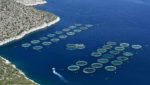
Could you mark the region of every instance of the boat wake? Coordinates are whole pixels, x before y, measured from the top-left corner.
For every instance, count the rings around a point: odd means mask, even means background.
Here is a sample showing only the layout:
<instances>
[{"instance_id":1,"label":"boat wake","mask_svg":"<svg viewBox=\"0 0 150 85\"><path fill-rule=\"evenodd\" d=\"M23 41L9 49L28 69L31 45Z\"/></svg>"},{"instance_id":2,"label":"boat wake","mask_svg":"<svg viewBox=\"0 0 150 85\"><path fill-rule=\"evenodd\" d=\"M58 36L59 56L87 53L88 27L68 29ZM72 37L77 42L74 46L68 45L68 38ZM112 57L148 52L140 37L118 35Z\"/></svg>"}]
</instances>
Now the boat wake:
<instances>
[{"instance_id":1,"label":"boat wake","mask_svg":"<svg viewBox=\"0 0 150 85\"><path fill-rule=\"evenodd\" d=\"M53 74L59 77L61 81L62 80L64 83L68 83L68 82L62 75L55 71L55 68L52 68Z\"/></svg>"}]
</instances>

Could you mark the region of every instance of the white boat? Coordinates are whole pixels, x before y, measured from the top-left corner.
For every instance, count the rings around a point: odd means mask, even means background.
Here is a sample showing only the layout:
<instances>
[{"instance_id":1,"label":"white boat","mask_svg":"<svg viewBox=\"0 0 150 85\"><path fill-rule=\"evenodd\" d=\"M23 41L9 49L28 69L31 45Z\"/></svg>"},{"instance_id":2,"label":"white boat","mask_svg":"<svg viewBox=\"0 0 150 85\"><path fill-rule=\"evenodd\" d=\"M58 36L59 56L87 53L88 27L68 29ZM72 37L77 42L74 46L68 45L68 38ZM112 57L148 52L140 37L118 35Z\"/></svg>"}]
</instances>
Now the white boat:
<instances>
[{"instance_id":1,"label":"white boat","mask_svg":"<svg viewBox=\"0 0 150 85\"><path fill-rule=\"evenodd\" d=\"M55 68L53 66L52 71L55 71Z\"/></svg>"}]
</instances>

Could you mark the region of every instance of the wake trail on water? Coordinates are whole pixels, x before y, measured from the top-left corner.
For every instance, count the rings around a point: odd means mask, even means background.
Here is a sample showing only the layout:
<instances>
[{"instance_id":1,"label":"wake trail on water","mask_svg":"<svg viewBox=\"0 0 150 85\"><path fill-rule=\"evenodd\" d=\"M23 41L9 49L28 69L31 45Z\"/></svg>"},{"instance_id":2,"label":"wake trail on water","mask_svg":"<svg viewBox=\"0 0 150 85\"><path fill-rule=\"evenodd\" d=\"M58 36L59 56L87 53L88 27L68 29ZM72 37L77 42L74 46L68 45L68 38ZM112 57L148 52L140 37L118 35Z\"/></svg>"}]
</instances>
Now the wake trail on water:
<instances>
[{"instance_id":1,"label":"wake trail on water","mask_svg":"<svg viewBox=\"0 0 150 85\"><path fill-rule=\"evenodd\" d=\"M53 74L54 74L60 78L60 81L61 79L64 83L68 83L68 81L60 74L54 70L53 69Z\"/></svg>"}]
</instances>

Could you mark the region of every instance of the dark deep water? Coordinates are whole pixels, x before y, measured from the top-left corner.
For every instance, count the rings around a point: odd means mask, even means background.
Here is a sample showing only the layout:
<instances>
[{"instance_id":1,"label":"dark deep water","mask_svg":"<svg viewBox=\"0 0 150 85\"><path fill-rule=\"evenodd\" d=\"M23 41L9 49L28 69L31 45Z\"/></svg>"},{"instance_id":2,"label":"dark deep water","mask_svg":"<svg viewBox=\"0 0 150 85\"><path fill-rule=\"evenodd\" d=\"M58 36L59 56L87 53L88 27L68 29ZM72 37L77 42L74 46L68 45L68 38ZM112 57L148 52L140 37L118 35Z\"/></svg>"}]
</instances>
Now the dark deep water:
<instances>
[{"instance_id":1,"label":"dark deep water","mask_svg":"<svg viewBox=\"0 0 150 85\"><path fill-rule=\"evenodd\" d=\"M150 77L149 79L150 73L150 35L149 37L150 31L150 1L146 0L85 0L48 0L48 4L36 6L36 8L46 11L51 12L61 17L61 21L57 24L47 29L41 30L28 35L22 39L11 43L7 45L0 47L0 55L9 60L25 73L28 77L43 85L150 85ZM94 74L90 75L84 74L81 69L76 73L68 71L66 66L74 64L78 60L85 60L89 62L96 61L96 58L91 57L89 54L106 43L108 41L114 41L119 43L122 42L126 42L132 44L140 44L144 47L140 50L130 50L139 54L134 55L129 61L125 63L117 69L116 73L112 72L107 72L103 69L98 69ZM43 49L39 52L32 50L32 48L27 48L27 49L20 47L21 43L30 42L31 40L38 39L43 36L49 33L55 32L56 30L60 30L76 23L87 24L93 24L94 27L86 31L84 31L59 42ZM65 45L68 43L83 43L86 45L86 49L82 50L71 51L65 50ZM55 67L57 72L63 75L69 82L69 84L63 83L58 77L53 74L51 68Z\"/></svg>"}]
</instances>

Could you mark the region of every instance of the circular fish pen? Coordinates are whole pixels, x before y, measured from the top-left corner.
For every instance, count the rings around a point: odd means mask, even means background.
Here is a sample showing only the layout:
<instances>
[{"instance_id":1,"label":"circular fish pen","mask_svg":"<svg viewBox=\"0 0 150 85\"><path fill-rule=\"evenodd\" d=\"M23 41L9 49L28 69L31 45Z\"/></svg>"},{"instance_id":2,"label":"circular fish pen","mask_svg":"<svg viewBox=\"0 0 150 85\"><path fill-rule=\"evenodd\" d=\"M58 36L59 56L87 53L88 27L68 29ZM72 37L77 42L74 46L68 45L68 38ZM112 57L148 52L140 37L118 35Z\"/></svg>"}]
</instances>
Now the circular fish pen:
<instances>
[{"instance_id":1,"label":"circular fish pen","mask_svg":"<svg viewBox=\"0 0 150 85\"><path fill-rule=\"evenodd\" d=\"M36 50L40 50L44 48L41 46L34 46L33 49Z\"/></svg>"},{"instance_id":2,"label":"circular fish pen","mask_svg":"<svg viewBox=\"0 0 150 85\"><path fill-rule=\"evenodd\" d=\"M66 34L70 36L72 36L76 34L73 32L67 32Z\"/></svg>"},{"instance_id":3,"label":"circular fish pen","mask_svg":"<svg viewBox=\"0 0 150 85\"><path fill-rule=\"evenodd\" d=\"M86 27L80 27L81 30L88 30L88 28Z\"/></svg>"},{"instance_id":4,"label":"circular fish pen","mask_svg":"<svg viewBox=\"0 0 150 85\"><path fill-rule=\"evenodd\" d=\"M55 37L57 35L53 34L48 34L47 36L51 38L51 37Z\"/></svg>"},{"instance_id":5,"label":"circular fish pen","mask_svg":"<svg viewBox=\"0 0 150 85\"><path fill-rule=\"evenodd\" d=\"M78 66L84 66L88 64L88 62L86 61L77 61L76 64Z\"/></svg>"},{"instance_id":6,"label":"circular fish pen","mask_svg":"<svg viewBox=\"0 0 150 85\"><path fill-rule=\"evenodd\" d=\"M109 59L105 58L100 58L102 59L97 59L97 62L104 64L109 62Z\"/></svg>"},{"instance_id":7,"label":"circular fish pen","mask_svg":"<svg viewBox=\"0 0 150 85\"><path fill-rule=\"evenodd\" d=\"M83 30L77 29L72 30L77 33L81 32Z\"/></svg>"},{"instance_id":8,"label":"circular fish pen","mask_svg":"<svg viewBox=\"0 0 150 85\"><path fill-rule=\"evenodd\" d=\"M66 46L67 48L65 49L70 50L76 50L76 48L75 44L67 44Z\"/></svg>"},{"instance_id":9,"label":"circular fish pen","mask_svg":"<svg viewBox=\"0 0 150 85\"><path fill-rule=\"evenodd\" d=\"M60 40L59 38L53 38L52 37L51 42L55 42L54 43L61 41Z\"/></svg>"},{"instance_id":10,"label":"circular fish pen","mask_svg":"<svg viewBox=\"0 0 150 85\"><path fill-rule=\"evenodd\" d=\"M61 31L56 31L55 34L59 34L57 35L64 33Z\"/></svg>"},{"instance_id":11,"label":"circular fish pen","mask_svg":"<svg viewBox=\"0 0 150 85\"><path fill-rule=\"evenodd\" d=\"M46 37L40 37L40 40L44 40L42 41L47 40L49 39Z\"/></svg>"},{"instance_id":12,"label":"circular fish pen","mask_svg":"<svg viewBox=\"0 0 150 85\"><path fill-rule=\"evenodd\" d=\"M96 68L102 68L103 66L103 64L99 63L93 63L92 62L91 67Z\"/></svg>"},{"instance_id":13,"label":"circular fish pen","mask_svg":"<svg viewBox=\"0 0 150 85\"><path fill-rule=\"evenodd\" d=\"M128 59L129 58L124 56L121 56L117 57L117 60L122 61L127 61Z\"/></svg>"},{"instance_id":14,"label":"circular fish pen","mask_svg":"<svg viewBox=\"0 0 150 85\"><path fill-rule=\"evenodd\" d=\"M116 49L114 50L119 51L124 51L126 49L123 47L119 46L114 48Z\"/></svg>"},{"instance_id":15,"label":"circular fish pen","mask_svg":"<svg viewBox=\"0 0 150 85\"><path fill-rule=\"evenodd\" d=\"M82 26L82 24L75 24L75 26Z\"/></svg>"},{"instance_id":16,"label":"circular fish pen","mask_svg":"<svg viewBox=\"0 0 150 85\"><path fill-rule=\"evenodd\" d=\"M59 38L61 39L65 39L69 36L65 35L60 35Z\"/></svg>"},{"instance_id":17,"label":"circular fish pen","mask_svg":"<svg viewBox=\"0 0 150 85\"><path fill-rule=\"evenodd\" d=\"M69 29L73 29L77 27L76 26L69 26Z\"/></svg>"},{"instance_id":18,"label":"circular fish pen","mask_svg":"<svg viewBox=\"0 0 150 85\"><path fill-rule=\"evenodd\" d=\"M103 49L111 49L113 47L110 45L105 45L104 44Z\"/></svg>"},{"instance_id":19,"label":"circular fish pen","mask_svg":"<svg viewBox=\"0 0 150 85\"><path fill-rule=\"evenodd\" d=\"M133 56L134 54L131 52L124 52L123 55L129 57L129 56Z\"/></svg>"},{"instance_id":20,"label":"circular fish pen","mask_svg":"<svg viewBox=\"0 0 150 85\"><path fill-rule=\"evenodd\" d=\"M92 51L91 56L95 57L99 57L103 54L97 52L93 52Z\"/></svg>"},{"instance_id":21,"label":"circular fish pen","mask_svg":"<svg viewBox=\"0 0 150 85\"><path fill-rule=\"evenodd\" d=\"M129 47L131 45L128 43L120 43L120 46L123 47Z\"/></svg>"},{"instance_id":22,"label":"circular fish pen","mask_svg":"<svg viewBox=\"0 0 150 85\"><path fill-rule=\"evenodd\" d=\"M112 50L108 52L111 54L116 55L120 53L121 52L116 50Z\"/></svg>"},{"instance_id":23,"label":"circular fish pen","mask_svg":"<svg viewBox=\"0 0 150 85\"><path fill-rule=\"evenodd\" d=\"M47 46L52 44L52 42L49 42L45 41L47 42L42 42L42 46L43 45Z\"/></svg>"},{"instance_id":24,"label":"circular fish pen","mask_svg":"<svg viewBox=\"0 0 150 85\"><path fill-rule=\"evenodd\" d=\"M113 60L115 61L111 61L111 64L117 66L124 64L122 63L124 62L117 60Z\"/></svg>"},{"instance_id":25,"label":"circular fish pen","mask_svg":"<svg viewBox=\"0 0 150 85\"><path fill-rule=\"evenodd\" d=\"M87 24L84 26L89 27L93 27L95 25Z\"/></svg>"},{"instance_id":26,"label":"circular fish pen","mask_svg":"<svg viewBox=\"0 0 150 85\"><path fill-rule=\"evenodd\" d=\"M71 30L69 28L65 28L61 30L65 32L67 32Z\"/></svg>"},{"instance_id":27,"label":"circular fish pen","mask_svg":"<svg viewBox=\"0 0 150 85\"><path fill-rule=\"evenodd\" d=\"M101 53L106 53L107 51L107 49L100 48L96 50L98 51L96 52Z\"/></svg>"},{"instance_id":28,"label":"circular fish pen","mask_svg":"<svg viewBox=\"0 0 150 85\"><path fill-rule=\"evenodd\" d=\"M70 67L69 65L67 69L70 71L76 71L80 69L80 67L76 65L71 65Z\"/></svg>"},{"instance_id":29,"label":"circular fish pen","mask_svg":"<svg viewBox=\"0 0 150 85\"><path fill-rule=\"evenodd\" d=\"M85 45L83 44L75 44L77 50L78 49L85 49Z\"/></svg>"},{"instance_id":30,"label":"circular fish pen","mask_svg":"<svg viewBox=\"0 0 150 85\"><path fill-rule=\"evenodd\" d=\"M40 43L40 40L32 40L31 42L32 44L36 44Z\"/></svg>"},{"instance_id":31,"label":"circular fish pen","mask_svg":"<svg viewBox=\"0 0 150 85\"><path fill-rule=\"evenodd\" d=\"M115 66L105 66L105 70L108 71L113 71L117 70L117 67Z\"/></svg>"},{"instance_id":32,"label":"circular fish pen","mask_svg":"<svg viewBox=\"0 0 150 85\"><path fill-rule=\"evenodd\" d=\"M132 45L131 47L134 49L141 49L142 47L142 45Z\"/></svg>"},{"instance_id":33,"label":"circular fish pen","mask_svg":"<svg viewBox=\"0 0 150 85\"><path fill-rule=\"evenodd\" d=\"M31 46L31 44L29 43L25 43L21 45L22 47L27 48Z\"/></svg>"},{"instance_id":34,"label":"circular fish pen","mask_svg":"<svg viewBox=\"0 0 150 85\"><path fill-rule=\"evenodd\" d=\"M114 58L114 55L110 54L105 54L103 55L102 56L102 57L107 59Z\"/></svg>"},{"instance_id":35,"label":"circular fish pen","mask_svg":"<svg viewBox=\"0 0 150 85\"><path fill-rule=\"evenodd\" d=\"M90 74L95 72L97 70L94 68L88 67L83 69L83 73Z\"/></svg>"}]
</instances>

